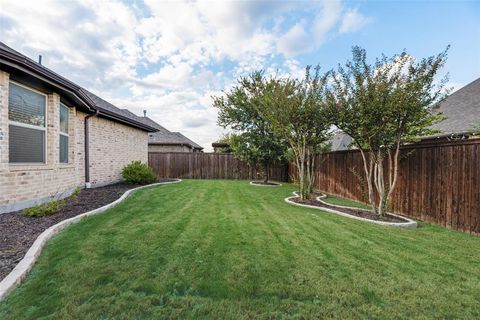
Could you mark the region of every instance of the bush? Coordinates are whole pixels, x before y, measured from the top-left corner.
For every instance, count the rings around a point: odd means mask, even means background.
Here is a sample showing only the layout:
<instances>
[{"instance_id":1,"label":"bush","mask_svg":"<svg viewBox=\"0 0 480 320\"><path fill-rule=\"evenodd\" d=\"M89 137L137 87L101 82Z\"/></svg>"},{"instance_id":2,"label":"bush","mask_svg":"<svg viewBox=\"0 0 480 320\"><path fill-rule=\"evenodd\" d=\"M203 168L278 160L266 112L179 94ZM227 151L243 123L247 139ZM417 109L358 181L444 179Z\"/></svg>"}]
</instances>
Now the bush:
<instances>
[{"instance_id":1,"label":"bush","mask_svg":"<svg viewBox=\"0 0 480 320\"><path fill-rule=\"evenodd\" d=\"M23 213L24 216L33 217L41 217L52 214L67 202L64 200L59 200L57 201L52 201L41 204L24 210Z\"/></svg>"},{"instance_id":2,"label":"bush","mask_svg":"<svg viewBox=\"0 0 480 320\"><path fill-rule=\"evenodd\" d=\"M142 161L132 161L131 163L125 166L122 170L122 175L125 181L129 183L138 184L150 183L156 180L156 176L152 169L146 164L140 162Z\"/></svg>"},{"instance_id":3,"label":"bush","mask_svg":"<svg viewBox=\"0 0 480 320\"><path fill-rule=\"evenodd\" d=\"M81 190L78 186L71 195L67 198L55 201L51 201L23 210L22 215L30 217L42 217L48 215L50 215L54 213L62 207L69 201L75 200L78 196Z\"/></svg>"}]
</instances>

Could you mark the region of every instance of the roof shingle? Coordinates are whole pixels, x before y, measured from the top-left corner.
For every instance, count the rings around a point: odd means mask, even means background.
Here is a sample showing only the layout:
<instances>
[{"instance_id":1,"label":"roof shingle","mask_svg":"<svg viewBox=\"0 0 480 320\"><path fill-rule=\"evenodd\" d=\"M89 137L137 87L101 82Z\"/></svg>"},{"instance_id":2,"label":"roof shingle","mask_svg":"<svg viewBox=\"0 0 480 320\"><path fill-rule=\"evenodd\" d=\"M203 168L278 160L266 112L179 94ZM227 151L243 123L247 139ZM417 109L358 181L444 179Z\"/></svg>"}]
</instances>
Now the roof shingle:
<instances>
[{"instance_id":1,"label":"roof shingle","mask_svg":"<svg viewBox=\"0 0 480 320\"><path fill-rule=\"evenodd\" d=\"M467 85L456 91L440 102L435 111L441 111L448 119L433 125L432 128L439 130L444 134L472 133L476 127L480 126L480 77Z\"/></svg>"}]
</instances>

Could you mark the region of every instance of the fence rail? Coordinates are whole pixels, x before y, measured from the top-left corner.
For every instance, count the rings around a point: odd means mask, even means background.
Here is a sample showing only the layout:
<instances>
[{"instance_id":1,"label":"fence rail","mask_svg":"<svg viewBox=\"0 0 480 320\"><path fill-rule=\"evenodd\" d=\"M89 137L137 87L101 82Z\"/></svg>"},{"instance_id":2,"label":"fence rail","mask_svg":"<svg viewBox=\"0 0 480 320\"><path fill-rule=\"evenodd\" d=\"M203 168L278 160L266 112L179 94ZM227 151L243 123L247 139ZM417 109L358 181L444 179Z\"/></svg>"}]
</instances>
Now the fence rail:
<instances>
[{"instance_id":1,"label":"fence rail","mask_svg":"<svg viewBox=\"0 0 480 320\"><path fill-rule=\"evenodd\" d=\"M441 225L453 229L473 234L480 235L480 139L470 139L464 141L406 146L402 148L398 179L390 205L391 211L413 218ZM364 178L363 164L360 152L353 151L332 152L316 156L316 188L324 192L348 198L366 202L368 197ZM290 171L292 175L295 167L291 166Z\"/></svg>"},{"instance_id":2,"label":"fence rail","mask_svg":"<svg viewBox=\"0 0 480 320\"><path fill-rule=\"evenodd\" d=\"M232 154L214 153L163 153L149 152L149 164L154 170L158 177L163 178L180 178L203 179L260 179L261 175L256 169L237 159ZM276 164L270 168L269 173L270 179L274 181L288 181L288 164Z\"/></svg>"}]
</instances>

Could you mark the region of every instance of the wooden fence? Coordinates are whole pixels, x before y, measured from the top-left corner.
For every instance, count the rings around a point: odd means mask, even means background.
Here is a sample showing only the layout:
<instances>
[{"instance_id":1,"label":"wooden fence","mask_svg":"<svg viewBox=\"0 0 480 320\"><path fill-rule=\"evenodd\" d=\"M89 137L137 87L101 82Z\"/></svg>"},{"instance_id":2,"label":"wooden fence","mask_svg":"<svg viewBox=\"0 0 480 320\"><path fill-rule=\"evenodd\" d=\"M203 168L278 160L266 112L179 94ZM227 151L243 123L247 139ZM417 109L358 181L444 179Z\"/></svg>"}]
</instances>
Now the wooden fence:
<instances>
[{"instance_id":1,"label":"wooden fence","mask_svg":"<svg viewBox=\"0 0 480 320\"><path fill-rule=\"evenodd\" d=\"M433 143L403 147L397 184L390 205L390 210L416 219L433 223L464 232L480 235L480 139L471 139L463 141L455 142ZM255 169L236 159L230 154L208 153L149 153L149 164L155 171L159 177L172 178L217 179L259 179L259 174ZM359 151L342 151L318 155L316 162L316 188L327 193L366 202L367 194L361 157ZM291 165L275 165L270 171L271 180L288 181L290 176L294 176L295 168Z\"/></svg>"},{"instance_id":2,"label":"wooden fence","mask_svg":"<svg viewBox=\"0 0 480 320\"><path fill-rule=\"evenodd\" d=\"M470 139L465 141L418 145L410 146L402 148L399 175L390 206L393 212L401 214L417 219L438 224L450 228L468 233L480 235L480 139ZM316 188L324 192L366 202L368 197L365 184L362 158L358 151L344 151L327 153L317 156L316 177ZM290 165L290 174L294 172L294 167Z\"/></svg>"},{"instance_id":3,"label":"wooden fence","mask_svg":"<svg viewBox=\"0 0 480 320\"><path fill-rule=\"evenodd\" d=\"M259 172L254 168L241 161L237 160L232 154L212 153L161 153L149 152L149 164L154 170L158 177L163 178L181 178L204 179L261 179ZM272 166L269 171L270 179L274 181L288 181L288 164L280 164Z\"/></svg>"}]
</instances>

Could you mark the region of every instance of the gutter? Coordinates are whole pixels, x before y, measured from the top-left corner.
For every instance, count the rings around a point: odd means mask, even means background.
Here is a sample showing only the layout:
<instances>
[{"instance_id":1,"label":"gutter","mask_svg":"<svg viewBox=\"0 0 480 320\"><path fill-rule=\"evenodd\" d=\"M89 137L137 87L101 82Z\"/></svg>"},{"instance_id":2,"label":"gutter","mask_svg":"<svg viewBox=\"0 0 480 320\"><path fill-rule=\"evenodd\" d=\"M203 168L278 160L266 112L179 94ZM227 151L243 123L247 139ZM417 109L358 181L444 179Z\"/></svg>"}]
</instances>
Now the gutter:
<instances>
[{"instance_id":1,"label":"gutter","mask_svg":"<svg viewBox=\"0 0 480 320\"><path fill-rule=\"evenodd\" d=\"M96 109L94 114L90 114L85 117L84 120L84 149L85 147L84 154L84 158L85 164L84 162L85 172L85 188L89 189L90 187L91 189L90 176L90 172L89 167L90 163L89 158L89 126L88 122L89 118L93 117L98 115L99 113L98 109Z\"/></svg>"},{"instance_id":2,"label":"gutter","mask_svg":"<svg viewBox=\"0 0 480 320\"><path fill-rule=\"evenodd\" d=\"M19 70L44 82L60 90L67 92L73 96L77 98L78 102L84 106L88 110L93 111L92 106L94 105L92 101L77 88L72 86L68 86L64 83L52 81L43 76L38 74L41 72L36 73L15 63L11 63L8 61L0 58L0 63ZM37 68L36 71L40 71Z\"/></svg>"},{"instance_id":3,"label":"gutter","mask_svg":"<svg viewBox=\"0 0 480 320\"><path fill-rule=\"evenodd\" d=\"M159 130L153 127L147 125L141 122L130 119L118 114L104 109L99 106L95 107L98 108L99 115L103 116L110 119L132 126L139 128L148 132L155 132L159 131Z\"/></svg>"},{"instance_id":4,"label":"gutter","mask_svg":"<svg viewBox=\"0 0 480 320\"><path fill-rule=\"evenodd\" d=\"M431 140L433 140L441 138L452 138L457 137L464 136L468 137L473 135L471 131L465 131L461 132L454 132L442 134L434 135L430 136L420 137L420 141Z\"/></svg>"}]
</instances>

